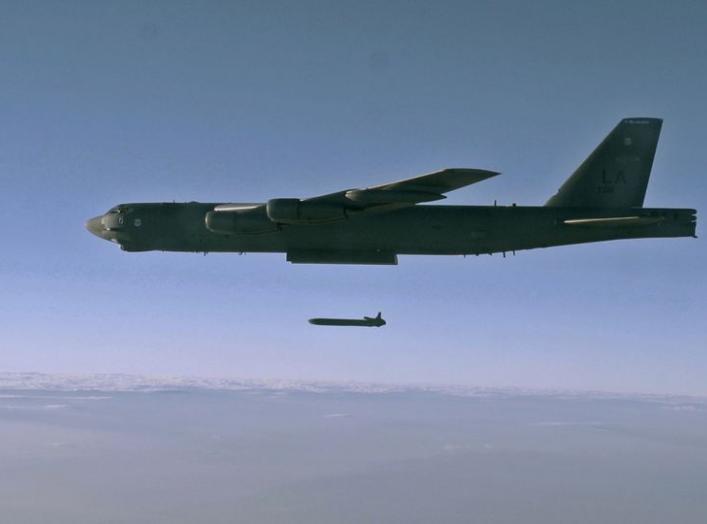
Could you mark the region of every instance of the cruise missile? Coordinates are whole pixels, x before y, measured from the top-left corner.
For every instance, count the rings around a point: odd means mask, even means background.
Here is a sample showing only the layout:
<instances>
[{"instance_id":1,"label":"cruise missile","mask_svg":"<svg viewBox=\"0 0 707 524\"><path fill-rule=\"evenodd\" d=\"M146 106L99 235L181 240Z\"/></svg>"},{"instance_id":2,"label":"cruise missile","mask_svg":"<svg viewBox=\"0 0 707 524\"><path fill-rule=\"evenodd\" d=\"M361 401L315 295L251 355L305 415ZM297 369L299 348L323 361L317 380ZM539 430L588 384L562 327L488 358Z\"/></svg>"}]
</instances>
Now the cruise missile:
<instances>
[{"instance_id":1,"label":"cruise missile","mask_svg":"<svg viewBox=\"0 0 707 524\"><path fill-rule=\"evenodd\" d=\"M379 312L376 317L372 317L364 316L363 319L328 318L315 318L309 319L309 323L314 325L331 326L347 326L370 327L379 327L386 325L386 321L382 319L381 312Z\"/></svg>"}]
</instances>

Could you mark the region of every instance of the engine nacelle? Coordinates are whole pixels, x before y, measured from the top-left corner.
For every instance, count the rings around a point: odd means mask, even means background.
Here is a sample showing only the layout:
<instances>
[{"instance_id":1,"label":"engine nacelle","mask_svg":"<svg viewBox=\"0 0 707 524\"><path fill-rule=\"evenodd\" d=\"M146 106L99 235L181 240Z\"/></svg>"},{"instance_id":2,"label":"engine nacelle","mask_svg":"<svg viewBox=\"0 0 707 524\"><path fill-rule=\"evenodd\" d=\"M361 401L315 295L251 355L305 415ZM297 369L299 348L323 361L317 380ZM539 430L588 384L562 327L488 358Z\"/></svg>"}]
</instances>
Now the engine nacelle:
<instances>
[{"instance_id":1,"label":"engine nacelle","mask_svg":"<svg viewBox=\"0 0 707 524\"><path fill-rule=\"evenodd\" d=\"M254 234L273 232L277 230L278 226L269 219L263 206L256 208L227 210L219 211L211 211L205 214L205 224L206 228L215 233L227 235Z\"/></svg>"},{"instance_id":2,"label":"engine nacelle","mask_svg":"<svg viewBox=\"0 0 707 524\"><path fill-rule=\"evenodd\" d=\"M345 219L346 217L346 212L343 206L324 202L318 202L302 201L298 199L290 198L280 198L267 201L266 208L267 217L273 222L284 224L314 224L330 222Z\"/></svg>"}]
</instances>

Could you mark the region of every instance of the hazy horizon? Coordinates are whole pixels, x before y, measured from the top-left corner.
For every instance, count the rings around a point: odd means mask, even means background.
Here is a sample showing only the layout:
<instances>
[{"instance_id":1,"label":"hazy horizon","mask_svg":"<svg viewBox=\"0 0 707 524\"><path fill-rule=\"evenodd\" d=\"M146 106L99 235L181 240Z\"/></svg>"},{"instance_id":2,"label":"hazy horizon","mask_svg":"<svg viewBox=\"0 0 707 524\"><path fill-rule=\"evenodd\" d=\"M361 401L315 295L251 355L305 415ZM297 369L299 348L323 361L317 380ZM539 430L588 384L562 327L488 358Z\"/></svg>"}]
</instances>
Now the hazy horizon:
<instances>
[{"instance_id":1,"label":"hazy horizon","mask_svg":"<svg viewBox=\"0 0 707 524\"><path fill-rule=\"evenodd\" d=\"M251 389L264 389L276 391L284 391L322 393L334 392L369 393L419 392L456 396L499 395L521 395L557 397L581 397L643 399L690 399L697 401L707 400L707 395L698 395L663 392L570 388L528 387L516 384L498 385L448 383L423 381L411 382L381 382L357 380L335 380L317 379L311 380L281 377L251 377L216 375L160 375L117 373L48 373L28 371L0 371L0 392L15 390L24 391L41 390L63 392L88 392L92 391L141 392L179 390L210 390L241 391Z\"/></svg>"}]
</instances>

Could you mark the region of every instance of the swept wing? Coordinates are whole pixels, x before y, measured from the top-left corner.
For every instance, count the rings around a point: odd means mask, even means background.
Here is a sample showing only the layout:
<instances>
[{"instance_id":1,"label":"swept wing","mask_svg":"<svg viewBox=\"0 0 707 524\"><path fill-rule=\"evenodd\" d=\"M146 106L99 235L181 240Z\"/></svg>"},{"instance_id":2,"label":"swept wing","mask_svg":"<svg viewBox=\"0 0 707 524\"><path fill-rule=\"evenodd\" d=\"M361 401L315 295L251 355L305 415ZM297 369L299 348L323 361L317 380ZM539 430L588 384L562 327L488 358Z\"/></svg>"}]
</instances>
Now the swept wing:
<instances>
[{"instance_id":1,"label":"swept wing","mask_svg":"<svg viewBox=\"0 0 707 524\"><path fill-rule=\"evenodd\" d=\"M366 211L372 209L386 210L439 200L446 198L445 193L488 179L499 174L498 172L479 169L459 168L451 168L424 175L395 182L359 189L349 189L304 200L303 202L338 204L352 211Z\"/></svg>"}]
</instances>

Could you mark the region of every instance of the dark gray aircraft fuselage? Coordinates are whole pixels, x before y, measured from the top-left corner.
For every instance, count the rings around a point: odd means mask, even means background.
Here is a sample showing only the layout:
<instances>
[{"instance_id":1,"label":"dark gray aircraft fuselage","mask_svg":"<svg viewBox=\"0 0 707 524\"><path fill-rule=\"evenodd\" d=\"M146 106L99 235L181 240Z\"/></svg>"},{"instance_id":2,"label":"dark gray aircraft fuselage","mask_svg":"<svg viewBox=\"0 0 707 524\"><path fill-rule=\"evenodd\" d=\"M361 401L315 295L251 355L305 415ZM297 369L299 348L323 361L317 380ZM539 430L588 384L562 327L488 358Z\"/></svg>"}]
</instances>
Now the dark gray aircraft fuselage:
<instances>
[{"instance_id":1,"label":"dark gray aircraft fuselage","mask_svg":"<svg viewBox=\"0 0 707 524\"><path fill-rule=\"evenodd\" d=\"M619 239L663 237L689 237L695 235L695 209L644 208L608 209L507 206L466 206L420 205L377 215L361 216L326 224L308 225L281 225L273 232L226 235L214 233L205 226L204 218L218 203L138 203L118 206L105 215L90 220L86 227L99 237L116 242L126 251L243 252L272 252L287 253L289 261L296 262L395 264L397 255L475 255ZM621 221L611 222L611 217L636 217L633 222L624 226ZM605 223L591 219L609 219Z\"/></svg>"},{"instance_id":2,"label":"dark gray aircraft fuselage","mask_svg":"<svg viewBox=\"0 0 707 524\"><path fill-rule=\"evenodd\" d=\"M116 242L126 251L247 252L285 252L290 262L301 263L397 264L397 255L476 255L554 246L630 238L685 237L695 236L696 211L692 209L643 208L643 203L662 124L660 118L624 118L595 149L543 206L463 206L425 205L445 198L446 193L497 176L498 172L468 168L451 168L395 182L359 189L350 189L306 199L276 198L260 204L219 203L140 203L118 205L104 215L89 220L86 228L99 237Z\"/></svg>"}]
</instances>

